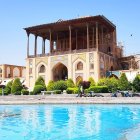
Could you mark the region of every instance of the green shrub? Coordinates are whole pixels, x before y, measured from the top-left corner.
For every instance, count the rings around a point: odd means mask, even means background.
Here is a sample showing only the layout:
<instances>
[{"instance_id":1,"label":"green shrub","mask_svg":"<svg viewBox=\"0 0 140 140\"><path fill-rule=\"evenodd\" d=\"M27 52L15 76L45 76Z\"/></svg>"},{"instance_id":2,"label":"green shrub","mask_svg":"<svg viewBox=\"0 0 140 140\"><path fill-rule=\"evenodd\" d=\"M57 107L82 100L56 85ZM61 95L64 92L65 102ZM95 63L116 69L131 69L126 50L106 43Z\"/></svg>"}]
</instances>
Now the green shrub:
<instances>
[{"instance_id":1,"label":"green shrub","mask_svg":"<svg viewBox=\"0 0 140 140\"><path fill-rule=\"evenodd\" d=\"M90 86L95 86L96 84L93 78L91 76L88 81L90 82Z\"/></svg>"},{"instance_id":2,"label":"green shrub","mask_svg":"<svg viewBox=\"0 0 140 140\"><path fill-rule=\"evenodd\" d=\"M133 90L133 91L138 92L140 92L140 75L137 75L134 80L132 84Z\"/></svg>"},{"instance_id":3,"label":"green shrub","mask_svg":"<svg viewBox=\"0 0 140 140\"><path fill-rule=\"evenodd\" d=\"M29 95L34 95L33 91L31 91L30 90Z\"/></svg>"},{"instance_id":4,"label":"green shrub","mask_svg":"<svg viewBox=\"0 0 140 140\"><path fill-rule=\"evenodd\" d=\"M62 91L67 89L67 85L66 81L61 80L54 83L54 90L61 90Z\"/></svg>"},{"instance_id":5,"label":"green shrub","mask_svg":"<svg viewBox=\"0 0 140 140\"><path fill-rule=\"evenodd\" d=\"M44 87L41 85L36 85L33 90L33 94L35 95L41 93L41 91L44 91Z\"/></svg>"},{"instance_id":6,"label":"green shrub","mask_svg":"<svg viewBox=\"0 0 140 140\"><path fill-rule=\"evenodd\" d=\"M67 88L66 92L68 93L66 94L78 94L79 93L79 89L76 87L74 88Z\"/></svg>"},{"instance_id":7,"label":"green shrub","mask_svg":"<svg viewBox=\"0 0 140 140\"><path fill-rule=\"evenodd\" d=\"M88 90L89 91L87 92L92 91L96 93L108 93L108 87L106 86L93 86L89 88Z\"/></svg>"},{"instance_id":8,"label":"green shrub","mask_svg":"<svg viewBox=\"0 0 140 140\"><path fill-rule=\"evenodd\" d=\"M19 78L16 78L13 83L11 88L11 92L16 95L19 95L21 92L22 88L23 88Z\"/></svg>"},{"instance_id":9,"label":"green shrub","mask_svg":"<svg viewBox=\"0 0 140 140\"><path fill-rule=\"evenodd\" d=\"M75 85L72 79L68 79L66 82L68 88L72 88L76 86Z\"/></svg>"},{"instance_id":10,"label":"green shrub","mask_svg":"<svg viewBox=\"0 0 140 140\"><path fill-rule=\"evenodd\" d=\"M57 94L61 94L62 91L60 90L54 90L54 93Z\"/></svg>"},{"instance_id":11,"label":"green shrub","mask_svg":"<svg viewBox=\"0 0 140 140\"><path fill-rule=\"evenodd\" d=\"M21 91L18 91L13 94L15 95L21 95Z\"/></svg>"},{"instance_id":12,"label":"green shrub","mask_svg":"<svg viewBox=\"0 0 140 140\"><path fill-rule=\"evenodd\" d=\"M7 95L11 93L11 89L12 87L13 81L9 81L6 86L4 90L5 90L5 94Z\"/></svg>"},{"instance_id":13,"label":"green shrub","mask_svg":"<svg viewBox=\"0 0 140 140\"><path fill-rule=\"evenodd\" d=\"M50 91L54 90L54 81L50 80L47 87L47 90Z\"/></svg>"},{"instance_id":14,"label":"green shrub","mask_svg":"<svg viewBox=\"0 0 140 140\"><path fill-rule=\"evenodd\" d=\"M128 90L129 88L129 83L125 73L122 73L119 80L118 85L119 89L122 90Z\"/></svg>"},{"instance_id":15,"label":"green shrub","mask_svg":"<svg viewBox=\"0 0 140 140\"><path fill-rule=\"evenodd\" d=\"M29 95L29 91L25 89L22 89L21 92L23 95Z\"/></svg>"},{"instance_id":16,"label":"green shrub","mask_svg":"<svg viewBox=\"0 0 140 140\"><path fill-rule=\"evenodd\" d=\"M40 76L39 76L35 83L35 87L37 85L41 85L45 88L43 89L46 90L46 87L44 79Z\"/></svg>"},{"instance_id":17,"label":"green shrub","mask_svg":"<svg viewBox=\"0 0 140 140\"><path fill-rule=\"evenodd\" d=\"M4 95L8 95L9 93L9 88L7 88L3 89L3 91ZM2 95L2 88L0 88L0 95Z\"/></svg>"},{"instance_id":18,"label":"green shrub","mask_svg":"<svg viewBox=\"0 0 140 140\"><path fill-rule=\"evenodd\" d=\"M103 78L99 80L98 85L99 86L107 86L109 91L112 92L114 92L118 90L118 79L117 79L114 77L110 78Z\"/></svg>"}]
</instances>

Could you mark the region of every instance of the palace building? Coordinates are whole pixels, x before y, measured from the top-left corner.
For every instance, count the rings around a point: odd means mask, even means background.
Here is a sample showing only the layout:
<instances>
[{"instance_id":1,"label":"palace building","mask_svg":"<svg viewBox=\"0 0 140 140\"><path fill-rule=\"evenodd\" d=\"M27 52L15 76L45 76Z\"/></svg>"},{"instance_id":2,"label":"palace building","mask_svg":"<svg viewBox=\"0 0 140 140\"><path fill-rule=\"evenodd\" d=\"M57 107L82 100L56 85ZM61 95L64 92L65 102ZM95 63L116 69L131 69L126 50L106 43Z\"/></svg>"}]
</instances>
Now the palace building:
<instances>
[{"instance_id":1,"label":"palace building","mask_svg":"<svg viewBox=\"0 0 140 140\"><path fill-rule=\"evenodd\" d=\"M120 65L118 59L122 57L122 48L117 46L116 39L116 26L110 21L105 17L101 15L97 16L91 16L68 20L58 20L57 22L39 25L25 28L28 37L27 44L27 48L26 71L26 83L28 87L33 87L36 79L41 75L45 80L46 84L51 80L57 81L58 80L64 80L72 78L75 83L80 80L87 80L92 76L96 82L101 78L106 76L106 72L111 70L111 71L120 69ZM34 35L34 54L30 56L30 34ZM42 37L42 53L38 54L37 50L38 50L37 46L38 42L38 37ZM50 52L46 54L47 47L49 47ZM49 45L47 46L45 42L47 40L49 41Z\"/></svg>"},{"instance_id":2,"label":"palace building","mask_svg":"<svg viewBox=\"0 0 140 140\"><path fill-rule=\"evenodd\" d=\"M0 85L1 83L5 84L6 83L7 85L7 82L13 80L15 78L25 79L26 71L26 67L22 66L13 65L5 64L1 64L0 67Z\"/></svg>"}]
</instances>

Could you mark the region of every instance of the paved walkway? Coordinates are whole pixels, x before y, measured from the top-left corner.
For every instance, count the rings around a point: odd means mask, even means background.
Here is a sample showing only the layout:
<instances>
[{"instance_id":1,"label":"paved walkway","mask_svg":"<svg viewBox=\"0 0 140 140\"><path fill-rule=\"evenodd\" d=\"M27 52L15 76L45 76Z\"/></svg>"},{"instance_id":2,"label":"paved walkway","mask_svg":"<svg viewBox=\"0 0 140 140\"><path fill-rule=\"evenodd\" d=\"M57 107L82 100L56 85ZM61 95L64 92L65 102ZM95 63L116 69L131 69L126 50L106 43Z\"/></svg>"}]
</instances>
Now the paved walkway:
<instances>
[{"instance_id":1,"label":"paved walkway","mask_svg":"<svg viewBox=\"0 0 140 140\"><path fill-rule=\"evenodd\" d=\"M19 95L15 96L13 95L11 96L0 96L0 105L13 104L140 104L140 97L76 97L76 95L44 95Z\"/></svg>"}]
</instances>

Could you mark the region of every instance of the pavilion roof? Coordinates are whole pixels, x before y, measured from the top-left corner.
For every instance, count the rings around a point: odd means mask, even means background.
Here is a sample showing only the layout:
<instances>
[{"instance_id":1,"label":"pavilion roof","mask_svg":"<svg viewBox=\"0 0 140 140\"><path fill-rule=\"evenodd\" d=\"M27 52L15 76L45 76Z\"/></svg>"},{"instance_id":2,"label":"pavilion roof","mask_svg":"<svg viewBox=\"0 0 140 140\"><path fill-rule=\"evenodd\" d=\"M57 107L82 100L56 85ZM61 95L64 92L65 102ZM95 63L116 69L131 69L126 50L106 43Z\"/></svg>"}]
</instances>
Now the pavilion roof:
<instances>
[{"instance_id":1,"label":"pavilion roof","mask_svg":"<svg viewBox=\"0 0 140 140\"><path fill-rule=\"evenodd\" d=\"M56 22L45 24L38 25L25 28L23 29L25 29L27 33L29 33L43 37L44 35L45 37L44 33L45 34L51 30L51 31L55 32L55 31L57 32L62 31L66 31L68 30L68 26L71 26L73 28L85 27L85 24L94 25L95 25L97 21L99 25L103 25L108 28L108 29L113 30L117 27L116 26L104 16L102 15L98 15L96 16L92 16L82 17L74 19L66 20L62 21L64 20L59 20Z\"/></svg>"}]
</instances>

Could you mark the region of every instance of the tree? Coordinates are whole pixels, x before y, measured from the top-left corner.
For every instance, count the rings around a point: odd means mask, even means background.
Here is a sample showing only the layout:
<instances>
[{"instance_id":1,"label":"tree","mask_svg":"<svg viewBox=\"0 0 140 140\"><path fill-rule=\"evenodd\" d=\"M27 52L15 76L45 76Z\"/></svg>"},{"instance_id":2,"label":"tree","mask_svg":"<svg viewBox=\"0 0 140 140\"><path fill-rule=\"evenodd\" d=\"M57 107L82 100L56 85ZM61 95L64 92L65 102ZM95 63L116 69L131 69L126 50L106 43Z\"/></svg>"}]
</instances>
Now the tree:
<instances>
[{"instance_id":1,"label":"tree","mask_svg":"<svg viewBox=\"0 0 140 140\"><path fill-rule=\"evenodd\" d=\"M107 86L109 91L112 92L113 92L117 91L118 87L118 79L114 78L116 77L113 77L109 78L103 78L99 80L98 85L99 86Z\"/></svg>"},{"instance_id":2,"label":"tree","mask_svg":"<svg viewBox=\"0 0 140 140\"><path fill-rule=\"evenodd\" d=\"M47 86L47 90L50 91L54 90L54 81L50 80Z\"/></svg>"},{"instance_id":3,"label":"tree","mask_svg":"<svg viewBox=\"0 0 140 140\"><path fill-rule=\"evenodd\" d=\"M67 85L68 88L72 88L76 86L75 85L72 79L69 79L66 81Z\"/></svg>"},{"instance_id":4,"label":"tree","mask_svg":"<svg viewBox=\"0 0 140 140\"><path fill-rule=\"evenodd\" d=\"M128 90L129 88L129 82L127 78L125 73L122 73L120 77L118 85L120 90Z\"/></svg>"},{"instance_id":5,"label":"tree","mask_svg":"<svg viewBox=\"0 0 140 140\"><path fill-rule=\"evenodd\" d=\"M140 75L137 75L134 80L132 84L133 90L134 91L140 92Z\"/></svg>"},{"instance_id":6,"label":"tree","mask_svg":"<svg viewBox=\"0 0 140 140\"><path fill-rule=\"evenodd\" d=\"M11 92L11 90L13 82L12 80L8 82L4 90L5 92L5 94L10 94Z\"/></svg>"},{"instance_id":7,"label":"tree","mask_svg":"<svg viewBox=\"0 0 140 140\"><path fill-rule=\"evenodd\" d=\"M13 83L12 85L11 92L14 94L20 94L22 89L23 88L22 83L21 83L19 78L16 78Z\"/></svg>"},{"instance_id":8,"label":"tree","mask_svg":"<svg viewBox=\"0 0 140 140\"><path fill-rule=\"evenodd\" d=\"M95 86L96 84L93 78L91 77L90 76L88 81L90 82L90 86Z\"/></svg>"},{"instance_id":9,"label":"tree","mask_svg":"<svg viewBox=\"0 0 140 140\"><path fill-rule=\"evenodd\" d=\"M43 89L46 90L46 87L44 79L40 76L39 76L35 83L35 87L37 85L41 85L45 88Z\"/></svg>"}]
</instances>

